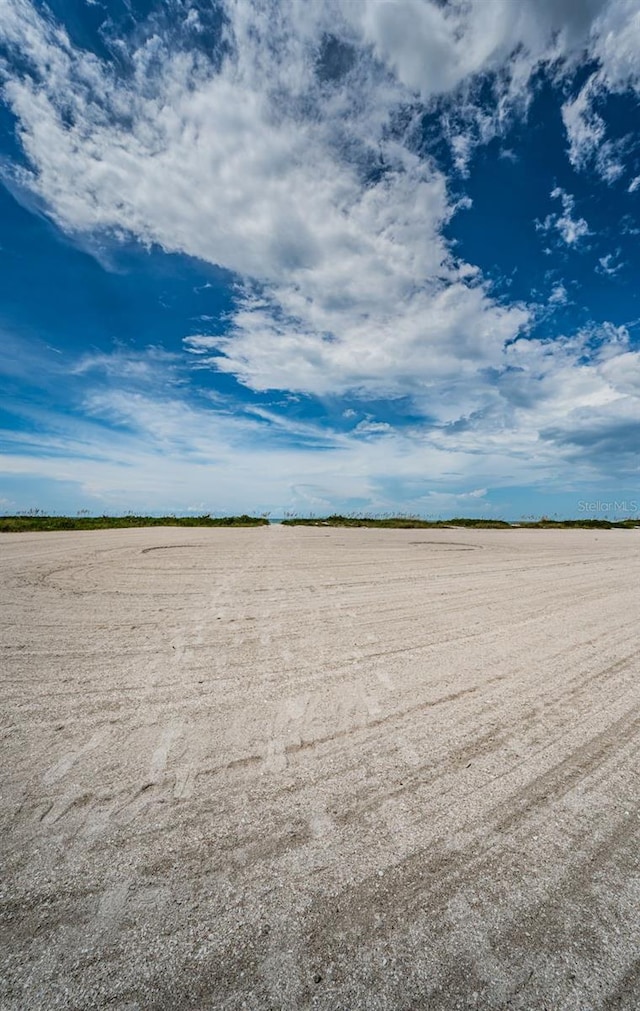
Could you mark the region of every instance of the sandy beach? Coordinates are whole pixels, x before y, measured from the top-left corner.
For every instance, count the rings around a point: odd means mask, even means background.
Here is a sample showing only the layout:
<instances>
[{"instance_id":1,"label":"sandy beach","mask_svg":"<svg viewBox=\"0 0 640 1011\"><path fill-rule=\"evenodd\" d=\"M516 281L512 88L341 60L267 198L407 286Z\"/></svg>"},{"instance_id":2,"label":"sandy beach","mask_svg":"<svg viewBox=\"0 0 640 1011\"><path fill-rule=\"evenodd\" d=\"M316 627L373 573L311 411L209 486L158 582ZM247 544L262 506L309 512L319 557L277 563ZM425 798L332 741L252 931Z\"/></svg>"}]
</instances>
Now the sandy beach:
<instances>
[{"instance_id":1,"label":"sandy beach","mask_svg":"<svg viewBox=\"0 0 640 1011\"><path fill-rule=\"evenodd\" d=\"M114 1011L317 1009L328 1011L491 1008L599 1011L640 1007L640 530L360 530L274 527L247 530L159 529L0 536L2 697L2 906L0 1007L5 1011L108 1008Z\"/></svg>"}]
</instances>

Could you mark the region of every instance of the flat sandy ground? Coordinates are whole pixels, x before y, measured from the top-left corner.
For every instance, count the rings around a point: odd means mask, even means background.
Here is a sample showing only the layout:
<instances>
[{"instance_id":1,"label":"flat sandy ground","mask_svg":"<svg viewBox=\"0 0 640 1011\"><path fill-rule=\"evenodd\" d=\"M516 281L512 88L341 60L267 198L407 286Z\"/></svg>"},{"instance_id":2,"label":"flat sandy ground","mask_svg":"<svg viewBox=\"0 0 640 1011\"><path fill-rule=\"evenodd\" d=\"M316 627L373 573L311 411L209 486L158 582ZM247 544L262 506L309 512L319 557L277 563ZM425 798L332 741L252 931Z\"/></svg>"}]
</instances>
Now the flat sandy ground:
<instances>
[{"instance_id":1,"label":"flat sandy ground","mask_svg":"<svg viewBox=\"0 0 640 1011\"><path fill-rule=\"evenodd\" d=\"M563 1011L640 1008L640 531L403 531L271 528L246 530L160 529L0 536L3 694L2 739L2 1009L167 1009L394 1009L500 1008Z\"/></svg>"}]
</instances>

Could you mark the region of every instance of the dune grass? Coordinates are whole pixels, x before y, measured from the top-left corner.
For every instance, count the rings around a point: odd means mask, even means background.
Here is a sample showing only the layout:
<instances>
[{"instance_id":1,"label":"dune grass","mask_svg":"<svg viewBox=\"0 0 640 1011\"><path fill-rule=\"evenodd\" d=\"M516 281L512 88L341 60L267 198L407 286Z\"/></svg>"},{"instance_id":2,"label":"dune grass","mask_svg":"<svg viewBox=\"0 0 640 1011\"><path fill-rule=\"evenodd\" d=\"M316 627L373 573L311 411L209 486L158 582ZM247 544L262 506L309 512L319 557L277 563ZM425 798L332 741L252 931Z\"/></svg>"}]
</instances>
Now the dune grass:
<instances>
[{"instance_id":1,"label":"dune grass","mask_svg":"<svg viewBox=\"0 0 640 1011\"><path fill-rule=\"evenodd\" d=\"M441 520L434 521L422 519L418 517L396 516L385 517L347 516L334 514L325 518L288 518L283 520L283 525L294 526L302 525L307 526L362 527L377 528L409 529L430 528L453 525L503 527L510 526L503 520L485 520L463 519Z\"/></svg>"},{"instance_id":2,"label":"dune grass","mask_svg":"<svg viewBox=\"0 0 640 1011\"><path fill-rule=\"evenodd\" d=\"M491 529L514 529L521 528L544 529L561 528L608 529L640 527L640 518L617 521L600 519L576 519L556 520L543 517L538 520L515 523L511 523L501 519L456 517L449 519L427 520L416 517L398 516L392 517L346 516L335 514L324 518L308 518L292 517L282 520L283 525L294 526L368 527L373 528L414 529L426 529L456 527Z\"/></svg>"},{"instance_id":3,"label":"dune grass","mask_svg":"<svg viewBox=\"0 0 640 1011\"><path fill-rule=\"evenodd\" d=\"M508 522L502 519L458 517L433 520L404 515L369 516L332 514L326 517L301 517L289 515L281 521L283 526L300 526L395 529L431 529L456 527L490 529L569 529L573 528L592 529L628 529L640 526L640 517L623 520L591 519L551 519L546 517L518 522ZM160 526L189 527L248 527L269 526L269 519L265 516L252 516L245 514L233 516L217 517L206 514L195 516L150 516L129 514L120 516L89 516L84 514L75 516L47 515L38 510L25 514L0 516L0 532L71 531L151 527Z\"/></svg>"},{"instance_id":4,"label":"dune grass","mask_svg":"<svg viewBox=\"0 0 640 1011\"><path fill-rule=\"evenodd\" d=\"M0 532L16 532L82 530L94 530L160 526L199 527L254 527L268 525L268 519L244 514L237 516L215 517L208 515L182 517L170 516L155 517L140 515L110 516L66 516L33 514L35 515L0 516Z\"/></svg>"}]
</instances>

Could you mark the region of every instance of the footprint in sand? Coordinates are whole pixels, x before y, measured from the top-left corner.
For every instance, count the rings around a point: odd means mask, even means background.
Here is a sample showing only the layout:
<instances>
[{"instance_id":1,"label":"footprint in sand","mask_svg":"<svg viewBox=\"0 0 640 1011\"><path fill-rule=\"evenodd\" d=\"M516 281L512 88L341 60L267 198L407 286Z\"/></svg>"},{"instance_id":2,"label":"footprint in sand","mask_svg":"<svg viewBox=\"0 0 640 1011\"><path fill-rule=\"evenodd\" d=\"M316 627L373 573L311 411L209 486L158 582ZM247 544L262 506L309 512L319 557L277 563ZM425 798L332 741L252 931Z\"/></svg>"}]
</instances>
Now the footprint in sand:
<instances>
[{"instance_id":1,"label":"footprint in sand","mask_svg":"<svg viewBox=\"0 0 640 1011\"><path fill-rule=\"evenodd\" d=\"M176 740L180 737L183 729L183 721L175 720L166 725L162 732L159 743L152 755L147 779L130 794L126 801L118 806L113 813L119 821L126 823L131 821L145 809L152 802L158 800L159 795L166 799L166 791L163 787L169 753Z\"/></svg>"},{"instance_id":2,"label":"footprint in sand","mask_svg":"<svg viewBox=\"0 0 640 1011\"><path fill-rule=\"evenodd\" d=\"M97 731L84 746L74 751L71 751L66 754L57 762L47 770L43 777L43 782L45 786L51 785L66 775L77 762L96 748L107 736L105 731Z\"/></svg>"}]
</instances>

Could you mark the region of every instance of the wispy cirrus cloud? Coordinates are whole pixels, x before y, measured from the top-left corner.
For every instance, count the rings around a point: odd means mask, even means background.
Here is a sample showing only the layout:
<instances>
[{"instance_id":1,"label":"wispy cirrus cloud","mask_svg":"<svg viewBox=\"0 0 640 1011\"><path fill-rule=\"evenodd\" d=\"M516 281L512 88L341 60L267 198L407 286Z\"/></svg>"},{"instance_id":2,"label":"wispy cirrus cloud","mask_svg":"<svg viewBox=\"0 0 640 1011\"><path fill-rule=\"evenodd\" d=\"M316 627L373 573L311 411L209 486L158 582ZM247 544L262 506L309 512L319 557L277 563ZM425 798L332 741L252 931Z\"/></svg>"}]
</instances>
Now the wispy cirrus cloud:
<instances>
[{"instance_id":1,"label":"wispy cirrus cloud","mask_svg":"<svg viewBox=\"0 0 640 1011\"><path fill-rule=\"evenodd\" d=\"M640 359L625 328L589 328L574 336L553 340L520 339L506 347L500 369L474 387L439 389L441 421L426 427L417 420L400 431L379 417L349 409L346 427L285 417L276 410L254 406L230 412L224 404L194 402L182 388L157 381L161 365L149 349L150 366L157 374L145 387L137 371L105 386L99 372L112 379L115 371L104 361L77 379L91 384L77 389L81 410L64 418L22 406L29 423L18 432L2 433L6 451L0 459L0 469L5 475L20 474L76 484L79 492L113 508L133 508L155 500L185 510L194 499L216 503L218 509L237 509L249 500L264 510L319 509L318 502L367 503L369 508L392 510L401 488L404 507L420 511L459 502L479 488L505 488L515 484L550 487L565 479L569 466L573 483L601 480L603 475L632 481L637 473L638 406L640 402ZM257 473L260 477L258 499L255 486Z\"/></svg>"},{"instance_id":2,"label":"wispy cirrus cloud","mask_svg":"<svg viewBox=\"0 0 640 1011\"><path fill-rule=\"evenodd\" d=\"M640 95L640 11L634 0L619 0L619 2L603 4L591 27L588 48L589 55L596 66L575 96L562 106L562 116L569 143L569 158L577 170L584 170L593 167L606 182L613 183L625 173L624 156L632 137L609 138L603 111L604 101L611 95L633 94Z\"/></svg>"}]
</instances>

